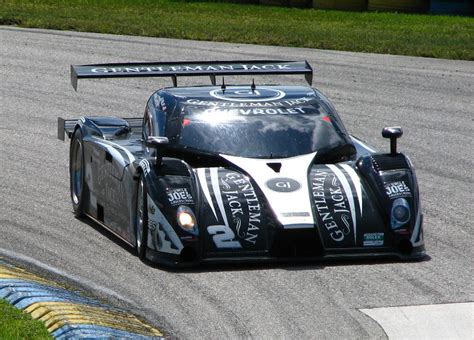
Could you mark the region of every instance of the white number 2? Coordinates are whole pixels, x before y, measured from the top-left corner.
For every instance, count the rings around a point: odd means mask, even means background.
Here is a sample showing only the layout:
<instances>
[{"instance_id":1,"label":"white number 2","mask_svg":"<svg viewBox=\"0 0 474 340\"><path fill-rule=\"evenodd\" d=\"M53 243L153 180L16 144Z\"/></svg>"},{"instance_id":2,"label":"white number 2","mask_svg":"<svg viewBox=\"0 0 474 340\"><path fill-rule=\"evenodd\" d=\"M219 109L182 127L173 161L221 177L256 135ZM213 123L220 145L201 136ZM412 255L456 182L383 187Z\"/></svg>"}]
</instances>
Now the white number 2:
<instances>
[{"instance_id":1,"label":"white number 2","mask_svg":"<svg viewBox=\"0 0 474 340\"><path fill-rule=\"evenodd\" d=\"M224 225L215 225L209 226L207 228L208 233L213 236L213 240L217 248L242 248L240 242L235 240L235 235L233 231L228 227Z\"/></svg>"}]
</instances>

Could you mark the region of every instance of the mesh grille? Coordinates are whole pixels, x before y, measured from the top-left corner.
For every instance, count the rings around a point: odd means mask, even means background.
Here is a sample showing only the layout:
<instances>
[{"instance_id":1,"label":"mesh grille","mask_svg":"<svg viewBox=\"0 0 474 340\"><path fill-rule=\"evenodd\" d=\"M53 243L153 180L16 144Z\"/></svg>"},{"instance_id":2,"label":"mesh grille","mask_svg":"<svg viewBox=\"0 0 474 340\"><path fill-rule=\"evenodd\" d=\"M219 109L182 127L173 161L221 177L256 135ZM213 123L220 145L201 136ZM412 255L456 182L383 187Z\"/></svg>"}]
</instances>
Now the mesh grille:
<instances>
[{"instance_id":1,"label":"mesh grille","mask_svg":"<svg viewBox=\"0 0 474 340\"><path fill-rule=\"evenodd\" d=\"M377 155L371 156L373 166L376 171L382 171L398 169L405 169L410 168L408 164L405 157L400 154L396 156L382 155Z\"/></svg>"},{"instance_id":2,"label":"mesh grille","mask_svg":"<svg viewBox=\"0 0 474 340\"><path fill-rule=\"evenodd\" d=\"M293 230L281 230L277 232L270 252L272 256L285 258L300 257L314 257L321 256L323 248L316 227L311 229Z\"/></svg>"}]
</instances>

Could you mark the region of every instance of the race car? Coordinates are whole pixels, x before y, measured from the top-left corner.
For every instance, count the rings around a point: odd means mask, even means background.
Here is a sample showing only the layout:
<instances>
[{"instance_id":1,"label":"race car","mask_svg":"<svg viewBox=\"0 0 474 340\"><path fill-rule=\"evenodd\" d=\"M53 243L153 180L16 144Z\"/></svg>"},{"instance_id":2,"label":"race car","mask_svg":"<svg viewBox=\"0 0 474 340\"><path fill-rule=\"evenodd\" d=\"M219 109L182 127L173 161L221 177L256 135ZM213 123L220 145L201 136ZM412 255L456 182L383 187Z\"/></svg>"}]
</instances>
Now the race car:
<instances>
[{"instance_id":1,"label":"race car","mask_svg":"<svg viewBox=\"0 0 474 340\"><path fill-rule=\"evenodd\" d=\"M313 70L307 61L252 60L248 61L145 63L106 64L71 66L72 85L77 90L78 78L142 77L171 77L174 85L154 92L147 101L143 118L127 118L88 116L77 119L58 118L58 138L70 137L70 190L73 209L76 215L90 218L136 249L139 258L173 266L183 266L211 262L251 262L348 258L394 257L400 259L421 259L425 253L419 192L416 176L410 159L397 151L397 139L403 135L400 127L384 127L382 135L390 140L390 152L378 152L354 136L349 135L333 105L321 92L312 87ZM256 82L234 85L226 84L224 76L251 75L303 74L309 85L269 85ZM177 87L179 76L210 76L210 84Z\"/></svg>"}]
</instances>

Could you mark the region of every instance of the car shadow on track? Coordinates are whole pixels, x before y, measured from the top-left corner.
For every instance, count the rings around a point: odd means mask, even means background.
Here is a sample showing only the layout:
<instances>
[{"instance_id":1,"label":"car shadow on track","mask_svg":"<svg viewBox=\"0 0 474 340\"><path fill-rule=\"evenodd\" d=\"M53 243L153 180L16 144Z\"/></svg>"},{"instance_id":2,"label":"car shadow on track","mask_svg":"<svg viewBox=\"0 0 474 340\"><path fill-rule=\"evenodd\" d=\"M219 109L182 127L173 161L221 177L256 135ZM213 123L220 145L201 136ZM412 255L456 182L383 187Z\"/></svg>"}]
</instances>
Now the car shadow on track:
<instances>
[{"instance_id":1,"label":"car shadow on track","mask_svg":"<svg viewBox=\"0 0 474 340\"><path fill-rule=\"evenodd\" d=\"M388 258L364 259L293 259L289 261L284 260L272 262L241 263L214 264L210 263L200 264L193 267L176 268L154 263L150 261L144 261L145 264L153 268L169 272L184 273L222 272L225 271L245 271L262 270L277 269L289 271L321 270L327 267L350 266L370 266L384 264L388 264L422 262L431 261L430 255L426 255L421 259L407 261L403 261L398 259Z\"/></svg>"},{"instance_id":2,"label":"car shadow on track","mask_svg":"<svg viewBox=\"0 0 474 340\"><path fill-rule=\"evenodd\" d=\"M278 269L290 271L319 270L329 267L348 266L367 266L385 264L423 262L430 261L431 257L426 254L423 258L412 260L402 260L395 258L388 258L358 259L353 258L335 259L317 259L297 258L289 260L276 260L275 262L225 263L206 263L189 266L175 267L157 263L147 260L141 261L143 265L160 270L163 270L172 273L193 273L212 272L235 271L246 271L259 270ZM78 220L88 225L108 239L123 248L123 249L136 256L136 249L126 242L109 230L104 228L92 220L86 217L77 217Z\"/></svg>"}]
</instances>

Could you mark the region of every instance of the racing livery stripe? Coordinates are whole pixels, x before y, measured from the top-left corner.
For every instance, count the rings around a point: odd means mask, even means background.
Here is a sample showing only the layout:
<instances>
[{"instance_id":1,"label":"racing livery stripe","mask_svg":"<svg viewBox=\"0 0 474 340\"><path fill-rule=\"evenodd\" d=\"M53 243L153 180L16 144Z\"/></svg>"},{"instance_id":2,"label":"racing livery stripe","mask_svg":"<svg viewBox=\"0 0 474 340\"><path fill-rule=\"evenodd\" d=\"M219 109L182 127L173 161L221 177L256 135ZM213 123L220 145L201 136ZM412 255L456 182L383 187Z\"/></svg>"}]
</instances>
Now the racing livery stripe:
<instances>
[{"instance_id":1,"label":"racing livery stripe","mask_svg":"<svg viewBox=\"0 0 474 340\"><path fill-rule=\"evenodd\" d=\"M148 247L164 252L174 254L179 254L184 247L176 232L162 212L155 203L150 195L148 193L148 216L149 226L148 230L149 234L148 243Z\"/></svg>"},{"instance_id":2,"label":"racing livery stripe","mask_svg":"<svg viewBox=\"0 0 474 340\"><path fill-rule=\"evenodd\" d=\"M413 232L410 240L413 246L413 247L417 247L423 244L423 237L421 227L421 207L419 206L416 220Z\"/></svg>"},{"instance_id":3,"label":"racing livery stripe","mask_svg":"<svg viewBox=\"0 0 474 340\"><path fill-rule=\"evenodd\" d=\"M362 217L363 211L363 204L361 183L360 178L353 168L350 165L346 164L341 164L341 167L346 170L346 171L349 175L355 187L359 205L361 217Z\"/></svg>"},{"instance_id":4,"label":"racing livery stripe","mask_svg":"<svg viewBox=\"0 0 474 340\"><path fill-rule=\"evenodd\" d=\"M300 229L305 228L314 228L314 219L311 204L309 197L308 173L316 152L294 157L278 159L277 158L267 159L245 158L221 154L221 156L245 171L256 183L265 196L276 216L284 228ZM270 165L279 163L280 169L276 172Z\"/></svg>"},{"instance_id":5,"label":"racing livery stripe","mask_svg":"<svg viewBox=\"0 0 474 340\"><path fill-rule=\"evenodd\" d=\"M206 168L201 168L197 169L198 178L205 197L211 209L217 221L218 219L214 205L214 204L211 198L211 194L210 193L206 175Z\"/></svg>"},{"instance_id":6,"label":"racing livery stripe","mask_svg":"<svg viewBox=\"0 0 474 340\"><path fill-rule=\"evenodd\" d=\"M129 159L130 164L131 163L134 162L135 158L131 152L127 149L118 144L108 141L103 140L101 141L96 141L98 145L99 144L105 146L109 151L111 147L116 153L118 151L114 149L116 148L119 149L125 153Z\"/></svg>"},{"instance_id":7,"label":"racing livery stripe","mask_svg":"<svg viewBox=\"0 0 474 340\"><path fill-rule=\"evenodd\" d=\"M330 164L327 164L328 168L336 175L343 187L345 192L346 192L349 203L353 224L354 232L353 230L354 236L354 242L356 245L357 239L357 222L356 218L354 198L353 195L352 190L348 181L343 172L334 165Z\"/></svg>"},{"instance_id":8,"label":"racing livery stripe","mask_svg":"<svg viewBox=\"0 0 474 340\"><path fill-rule=\"evenodd\" d=\"M221 191L219 185L218 168L210 168L210 173L211 181L213 189L213 192L218 206L223 220L226 227L229 228L229 224L228 221L223 202Z\"/></svg>"}]
</instances>

